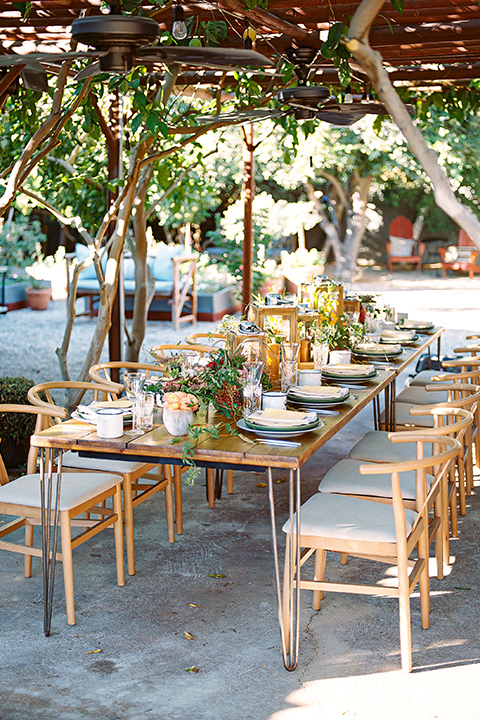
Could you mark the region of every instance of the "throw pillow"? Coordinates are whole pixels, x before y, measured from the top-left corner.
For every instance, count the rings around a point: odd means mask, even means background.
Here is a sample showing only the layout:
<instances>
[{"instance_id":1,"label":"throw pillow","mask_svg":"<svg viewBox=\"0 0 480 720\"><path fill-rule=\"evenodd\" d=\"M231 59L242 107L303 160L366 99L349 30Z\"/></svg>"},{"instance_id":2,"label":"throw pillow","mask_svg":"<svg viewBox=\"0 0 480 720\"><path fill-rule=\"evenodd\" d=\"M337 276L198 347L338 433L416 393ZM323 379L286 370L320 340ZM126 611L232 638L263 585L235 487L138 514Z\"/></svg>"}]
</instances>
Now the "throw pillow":
<instances>
[{"instance_id":1,"label":"throw pillow","mask_svg":"<svg viewBox=\"0 0 480 720\"><path fill-rule=\"evenodd\" d=\"M90 257L90 252L88 248L84 245L78 242L75 246L75 253L80 263ZM83 270L80 275L80 280L88 280L97 278L93 262L92 264ZM107 259L105 254L101 264L105 271L106 263Z\"/></svg>"},{"instance_id":2,"label":"throw pillow","mask_svg":"<svg viewBox=\"0 0 480 720\"><path fill-rule=\"evenodd\" d=\"M154 259L152 267L152 271L156 279L160 281L173 281L173 267L172 258L183 253L184 249L182 245L170 245L162 244Z\"/></svg>"},{"instance_id":3,"label":"throw pillow","mask_svg":"<svg viewBox=\"0 0 480 720\"><path fill-rule=\"evenodd\" d=\"M390 254L393 256L411 256L413 251L414 243L414 239L403 238L395 236L390 236L389 238L391 245L391 249Z\"/></svg>"}]
</instances>

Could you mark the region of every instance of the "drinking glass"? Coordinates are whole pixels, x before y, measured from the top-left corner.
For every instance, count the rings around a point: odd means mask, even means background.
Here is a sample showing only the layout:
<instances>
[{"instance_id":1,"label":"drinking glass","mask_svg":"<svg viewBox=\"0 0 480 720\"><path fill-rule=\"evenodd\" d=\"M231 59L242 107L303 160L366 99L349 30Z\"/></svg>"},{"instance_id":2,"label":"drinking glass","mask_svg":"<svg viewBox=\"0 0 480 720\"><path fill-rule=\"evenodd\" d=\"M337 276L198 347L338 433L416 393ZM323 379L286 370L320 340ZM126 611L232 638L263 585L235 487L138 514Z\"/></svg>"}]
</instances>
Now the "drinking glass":
<instances>
[{"instance_id":1,"label":"drinking glass","mask_svg":"<svg viewBox=\"0 0 480 720\"><path fill-rule=\"evenodd\" d=\"M315 370L321 370L328 363L329 347L328 342L324 342L316 344L312 345L312 350L314 366Z\"/></svg>"},{"instance_id":2,"label":"drinking glass","mask_svg":"<svg viewBox=\"0 0 480 720\"><path fill-rule=\"evenodd\" d=\"M125 386L126 394L128 398L132 401L132 412L135 399L143 392L143 388L146 380L146 372L131 372L129 373L123 373L122 380ZM132 420L132 429L125 432L128 435L137 435L139 431L135 429L135 424Z\"/></svg>"},{"instance_id":3,"label":"drinking glass","mask_svg":"<svg viewBox=\"0 0 480 720\"><path fill-rule=\"evenodd\" d=\"M244 363L245 377L246 384L251 383L256 384L260 384L263 371L264 367L264 363L260 361L253 361Z\"/></svg>"},{"instance_id":4,"label":"drinking glass","mask_svg":"<svg viewBox=\"0 0 480 720\"><path fill-rule=\"evenodd\" d=\"M298 358L299 348L300 347L298 343L281 343L281 355L282 361L293 362L297 362Z\"/></svg>"},{"instance_id":5,"label":"drinking glass","mask_svg":"<svg viewBox=\"0 0 480 720\"><path fill-rule=\"evenodd\" d=\"M298 366L297 361L286 361L282 361L281 370L281 388L282 392L287 392L291 387L295 387L297 384L297 380Z\"/></svg>"},{"instance_id":6,"label":"drinking glass","mask_svg":"<svg viewBox=\"0 0 480 720\"><path fill-rule=\"evenodd\" d=\"M261 409L262 403L262 388L260 383L247 382L243 388L243 415L246 419L256 411Z\"/></svg>"},{"instance_id":7,"label":"drinking glass","mask_svg":"<svg viewBox=\"0 0 480 720\"><path fill-rule=\"evenodd\" d=\"M133 415L132 434L142 434L153 428L153 418L155 402L155 398L154 393L148 392L141 392L133 399Z\"/></svg>"}]
</instances>

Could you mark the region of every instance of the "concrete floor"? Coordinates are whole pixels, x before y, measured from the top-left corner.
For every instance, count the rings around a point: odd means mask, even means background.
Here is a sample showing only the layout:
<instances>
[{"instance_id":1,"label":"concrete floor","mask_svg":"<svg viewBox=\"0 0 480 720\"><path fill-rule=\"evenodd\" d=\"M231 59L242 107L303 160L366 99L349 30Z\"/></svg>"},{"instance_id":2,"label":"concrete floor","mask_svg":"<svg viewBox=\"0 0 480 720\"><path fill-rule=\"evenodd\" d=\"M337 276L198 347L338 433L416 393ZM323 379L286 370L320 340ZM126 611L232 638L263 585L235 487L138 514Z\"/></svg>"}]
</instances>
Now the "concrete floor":
<instances>
[{"instance_id":1,"label":"concrete floor","mask_svg":"<svg viewBox=\"0 0 480 720\"><path fill-rule=\"evenodd\" d=\"M478 488L469 500L466 518L461 518L459 538L451 541L452 571L443 581L432 580L431 629L421 631L418 598L412 599L413 674L400 672L397 602L391 599L327 594L320 613L311 610L309 593L302 594L300 666L293 674L284 670L280 654L267 497L263 475L235 472L235 495L224 493L213 511L207 507L203 478L184 490L184 532L172 546L167 541L162 493L135 510L137 573L121 588L116 587L112 533L103 533L78 549L74 557L76 626L66 626L61 569L57 579L51 637L42 636L42 586L38 561L32 579L23 579L21 556L2 552L0 567L0 719L81 720L85 718L178 720L190 717L199 720L378 720L410 717L416 720L480 719L478 668L480 661L480 570L478 542L480 523ZM449 278L447 282L429 276L398 272L391 281L384 277L367 278L366 286L383 290L400 310L400 300L411 316L446 325L444 350L449 351L470 331L480 330L479 297L480 279ZM322 476L372 424L371 412L368 408L304 466L302 488L304 500L315 492ZM333 557L328 565L330 577L372 573L367 562L351 560L345 569ZM279 471L275 488L279 532L287 511L286 475ZM22 368L22 333L16 332L17 370ZM48 322L27 310L18 322ZM148 333L164 332L164 323L157 323Z\"/></svg>"}]
</instances>

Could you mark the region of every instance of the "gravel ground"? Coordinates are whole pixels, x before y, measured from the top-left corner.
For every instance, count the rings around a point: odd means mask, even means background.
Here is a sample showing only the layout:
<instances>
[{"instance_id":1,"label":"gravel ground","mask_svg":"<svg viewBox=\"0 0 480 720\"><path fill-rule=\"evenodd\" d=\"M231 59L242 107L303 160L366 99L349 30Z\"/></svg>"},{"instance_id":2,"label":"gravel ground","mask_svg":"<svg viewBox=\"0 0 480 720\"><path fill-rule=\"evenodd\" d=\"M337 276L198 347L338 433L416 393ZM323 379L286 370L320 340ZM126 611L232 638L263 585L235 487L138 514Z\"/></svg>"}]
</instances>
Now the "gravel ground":
<instances>
[{"instance_id":1,"label":"gravel ground","mask_svg":"<svg viewBox=\"0 0 480 720\"><path fill-rule=\"evenodd\" d=\"M451 354L452 350L463 342L465 335L475 331L480 332L480 277L472 280L457 275L443 279L435 277L435 270L421 273L401 271L395 272L393 278L383 271L363 273L347 290L383 293L384 299L400 311L407 312L410 318L429 320L446 328L442 340L442 353ZM66 315L66 305L64 300L51 301L49 308L43 312L34 312L29 309L14 311L0 317L0 375L25 375L38 383L60 378L59 364L55 351L62 341ZM170 321L150 321L148 325L141 360L149 360L147 349L156 344L182 341L187 333L194 332L207 332L213 330L219 323L199 322L193 330L192 325L185 325L178 331L173 330ZM84 355L93 334L95 322L87 317L78 317L75 324L68 357L68 363L71 379L77 379ZM108 360L108 349L104 348L101 360Z\"/></svg>"}]
</instances>

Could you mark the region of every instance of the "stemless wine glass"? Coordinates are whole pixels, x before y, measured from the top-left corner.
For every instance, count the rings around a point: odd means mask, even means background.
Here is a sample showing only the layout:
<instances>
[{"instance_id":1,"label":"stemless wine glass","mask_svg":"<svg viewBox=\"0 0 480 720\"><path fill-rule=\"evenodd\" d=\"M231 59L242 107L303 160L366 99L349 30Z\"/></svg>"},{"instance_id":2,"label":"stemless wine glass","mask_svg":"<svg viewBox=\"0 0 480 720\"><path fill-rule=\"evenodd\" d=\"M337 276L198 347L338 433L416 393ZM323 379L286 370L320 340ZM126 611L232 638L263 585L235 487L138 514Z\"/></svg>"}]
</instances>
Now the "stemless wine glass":
<instances>
[{"instance_id":1,"label":"stemless wine glass","mask_svg":"<svg viewBox=\"0 0 480 720\"><path fill-rule=\"evenodd\" d=\"M146 372L137 372L123 373L122 380L125 386L126 394L128 398L132 401L132 414L133 412L136 398L142 394L146 378ZM126 431L125 434L130 435L138 435L140 430L131 428L133 430Z\"/></svg>"}]
</instances>

